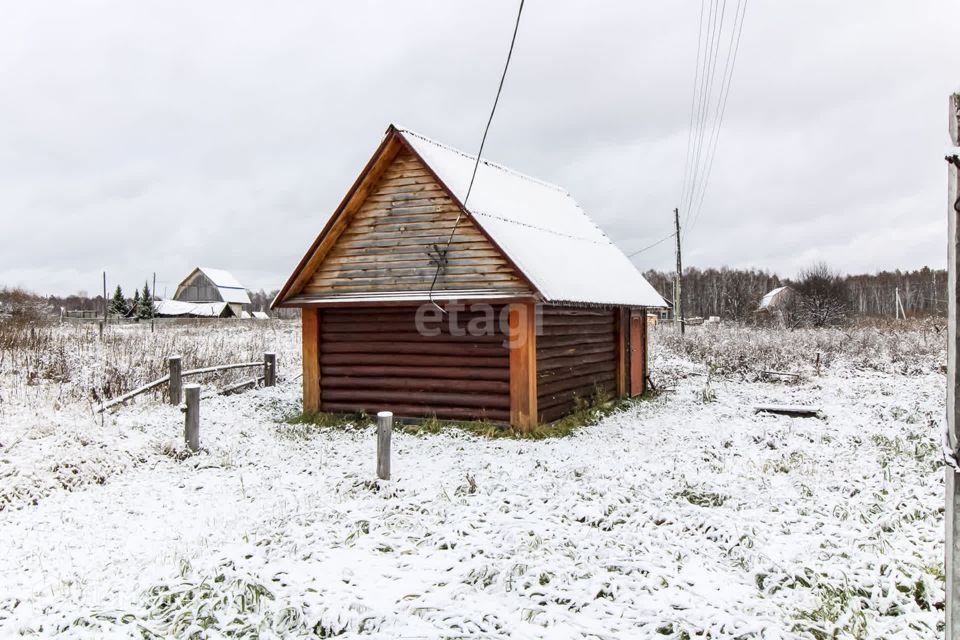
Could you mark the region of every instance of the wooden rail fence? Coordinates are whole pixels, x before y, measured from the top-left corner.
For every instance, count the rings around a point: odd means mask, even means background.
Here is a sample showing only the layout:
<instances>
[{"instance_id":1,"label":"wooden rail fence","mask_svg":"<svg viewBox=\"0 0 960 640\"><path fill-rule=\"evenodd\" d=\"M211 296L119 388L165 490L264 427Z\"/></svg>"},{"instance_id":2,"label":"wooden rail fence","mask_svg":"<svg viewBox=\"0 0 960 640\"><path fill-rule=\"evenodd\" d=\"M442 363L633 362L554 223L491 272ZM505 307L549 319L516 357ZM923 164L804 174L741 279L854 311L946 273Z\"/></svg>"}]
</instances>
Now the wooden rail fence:
<instances>
[{"instance_id":1,"label":"wooden rail fence","mask_svg":"<svg viewBox=\"0 0 960 640\"><path fill-rule=\"evenodd\" d=\"M182 379L194 376L221 371L234 369L263 367L263 376L244 381L226 388L222 393L233 393L247 386L252 386L262 379L265 386L275 386L277 379L277 364L276 354L272 352L265 352L262 361L256 362L235 363L187 370L182 370L182 360L180 356L175 356L168 358L168 374L109 401L105 402L97 409L98 413L128 401L135 397L152 390L164 384L168 384L168 400L170 404L177 405L182 404L184 387Z\"/></svg>"}]
</instances>

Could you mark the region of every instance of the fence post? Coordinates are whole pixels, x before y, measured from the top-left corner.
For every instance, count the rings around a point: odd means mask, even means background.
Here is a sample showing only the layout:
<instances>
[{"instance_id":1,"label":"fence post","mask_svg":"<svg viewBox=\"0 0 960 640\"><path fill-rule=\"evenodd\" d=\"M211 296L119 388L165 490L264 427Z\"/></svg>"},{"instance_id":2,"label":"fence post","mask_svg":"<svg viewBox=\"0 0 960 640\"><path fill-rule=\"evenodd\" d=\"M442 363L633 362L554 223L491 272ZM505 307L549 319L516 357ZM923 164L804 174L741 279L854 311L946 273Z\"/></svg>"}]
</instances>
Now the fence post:
<instances>
[{"instance_id":1,"label":"fence post","mask_svg":"<svg viewBox=\"0 0 960 640\"><path fill-rule=\"evenodd\" d=\"M270 387L275 386L276 380L276 353L270 352L266 352L264 355L264 387Z\"/></svg>"},{"instance_id":2,"label":"fence post","mask_svg":"<svg viewBox=\"0 0 960 640\"><path fill-rule=\"evenodd\" d=\"M180 356L168 357L169 383L169 391L168 396L169 404L178 405L182 403L182 361Z\"/></svg>"},{"instance_id":3,"label":"fence post","mask_svg":"<svg viewBox=\"0 0 960 640\"><path fill-rule=\"evenodd\" d=\"M200 398L200 384L188 384L183 387L185 398L185 416L184 433L185 441L190 451L195 452L199 450L199 420Z\"/></svg>"},{"instance_id":4,"label":"fence post","mask_svg":"<svg viewBox=\"0 0 960 640\"><path fill-rule=\"evenodd\" d=\"M390 480L391 446L391 439L393 420L393 413L389 411L382 411L377 413L377 475L379 479L386 480Z\"/></svg>"}]
</instances>

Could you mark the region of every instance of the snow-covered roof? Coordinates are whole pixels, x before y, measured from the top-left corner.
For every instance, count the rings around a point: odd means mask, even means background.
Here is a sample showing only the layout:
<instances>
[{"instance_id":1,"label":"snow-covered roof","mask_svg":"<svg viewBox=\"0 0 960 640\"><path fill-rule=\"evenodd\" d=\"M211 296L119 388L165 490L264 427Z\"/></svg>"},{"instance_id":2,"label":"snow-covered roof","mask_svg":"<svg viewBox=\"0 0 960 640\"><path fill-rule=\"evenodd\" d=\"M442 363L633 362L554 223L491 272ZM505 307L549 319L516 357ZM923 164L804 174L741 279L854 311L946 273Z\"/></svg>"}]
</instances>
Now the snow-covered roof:
<instances>
[{"instance_id":1,"label":"snow-covered roof","mask_svg":"<svg viewBox=\"0 0 960 640\"><path fill-rule=\"evenodd\" d=\"M254 319L270 319L270 316L266 313L262 311L253 311L252 315Z\"/></svg>"},{"instance_id":2,"label":"snow-covered roof","mask_svg":"<svg viewBox=\"0 0 960 640\"><path fill-rule=\"evenodd\" d=\"M225 270L206 267L198 267L217 287L233 288L244 289L243 285L229 272Z\"/></svg>"},{"instance_id":3,"label":"snow-covered roof","mask_svg":"<svg viewBox=\"0 0 960 640\"><path fill-rule=\"evenodd\" d=\"M223 312L228 303L224 302L188 302L164 299L160 300L155 303L155 314L161 316L178 316L211 317L219 317Z\"/></svg>"},{"instance_id":4,"label":"snow-covered roof","mask_svg":"<svg viewBox=\"0 0 960 640\"><path fill-rule=\"evenodd\" d=\"M770 291L763 296L758 307L758 310L763 310L768 308L775 303L778 296L790 287L786 286L781 286Z\"/></svg>"},{"instance_id":5,"label":"snow-covered roof","mask_svg":"<svg viewBox=\"0 0 960 640\"><path fill-rule=\"evenodd\" d=\"M547 301L595 304L658 307L667 304L621 251L590 218L566 190L491 162L481 161L465 208L474 220L506 254ZM467 192L476 157L452 148L409 130L397 129L400 134L462 204Z\"/></svg>"},{"instance_id":6,"label":"snow-covered roof","mask_svg":"<svg viewBox=\"0 0 960 640\"><path fill-rule=\"evenodd\" d=\"M225 270L206 267L198 267L188 275L181 284L181 288L198 271L204 274L217 288L223 301L228 303L251 304L251 301L245 287L229 272Z\"/></svg>"}]
</instances>

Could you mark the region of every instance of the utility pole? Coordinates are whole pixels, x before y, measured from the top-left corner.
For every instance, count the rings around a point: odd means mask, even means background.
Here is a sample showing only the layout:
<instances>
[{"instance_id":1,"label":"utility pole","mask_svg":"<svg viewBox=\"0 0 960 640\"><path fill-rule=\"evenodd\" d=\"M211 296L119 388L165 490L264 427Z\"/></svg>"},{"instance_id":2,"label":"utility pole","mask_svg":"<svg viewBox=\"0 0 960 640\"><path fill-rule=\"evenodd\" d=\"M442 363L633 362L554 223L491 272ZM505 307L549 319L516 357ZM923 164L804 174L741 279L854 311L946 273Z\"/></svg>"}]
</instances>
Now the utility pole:
<instances>
[{"instance_id":1,"label":"utility pole","mask_svg":"<svg viewBox=\"0 0 960 640\"><path fill-rule=\"evenodd\" d=\"M947 157L948 167L948 320L947 430L944 444L956 461L959 440L958 435L958 394L960 390L960 377L957 366L958 342L958 265L960 238L958 224L960 213L960 157L955 153ZM945 470L945 640L960 640L960 591L957 584L960 579L960 472L957 467L947 464ZM949 134L951 145L960 147L960 92L951 96L949 102Z\"/></svg>"},{"instance_id":2,"label":"utility pole","mask_svg":"<svg viewBox=\"0 0 960 640\"><path fill-rule=\"evenodd\" d=\"M154 319L156 311L153 299L150 300L151 315L151 333L155 332L154 331ZM156 297L156 274L157 273L153 272L153 287L151 290L151 294L152 298Z\"/></svg>"},{"instance_id":3,"label":"utility pole","mask_svg":"<svg viewBox=\"0 0 960 640\"><path fill-rule=\"evenodd\" d=\"M106 294L106 273L104 270L102 279L103 283L103 320L100 326L100 337L102 341L103 336L108 320L108 308Z\"/></svg>"},{"instance_id":4,"label":"utility pole","mask_svg":"<svg viewBox=\"0 0 960 640\"><path fill-rule=\"evenodd\" d=\"M682 288L682 273L681 244L679 214L678 208L674 208L675 220L676 258L677 265L676 268L674 298L674 304L675 322L678 318L681 335L685 333L685 326L683 309Z\"/></svg>"}]
</instances>

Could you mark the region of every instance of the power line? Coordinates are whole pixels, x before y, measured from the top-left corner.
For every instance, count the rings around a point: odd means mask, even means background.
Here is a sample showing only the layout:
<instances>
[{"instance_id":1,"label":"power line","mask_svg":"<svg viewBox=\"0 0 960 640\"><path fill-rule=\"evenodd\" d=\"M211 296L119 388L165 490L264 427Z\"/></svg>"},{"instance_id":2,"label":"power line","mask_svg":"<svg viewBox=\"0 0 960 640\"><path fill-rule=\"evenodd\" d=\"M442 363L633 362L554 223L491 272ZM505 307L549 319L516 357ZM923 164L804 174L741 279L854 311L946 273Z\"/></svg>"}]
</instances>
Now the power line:
<instances>
[{"instance_id":1,"label":"power line","mask_svg":"<svg viewBox=\"0 0 960 640\"><path fill-rule=\"evenodd\" d=\"M726 0L724 0L720 8L719 18L712 21L709 44L710 48L705 57L706 72L701 87L697 140L693 162L693 179L689 186L685 206L684 229L689 221L691 205L699 185L699 180L702 176L703 167L701 161L710 114L712 101L712 96L725 13ZM716 0L714 0L714 18L716 18L717 9Z\"/></svg>"},{"instance_id":2,"label":"power line","mask_svg":"<svg viewBox=\"0 0 960 640\"><path fill-rule=\"evenodd\" d=\"M722 29L723 17L725 10L725 0L724 0L719 22L717 18L718 8L717 0L712 0L707 33L707 45L704 54L704 64L699 87L699 94L697 103L695 143L693 149L691 165L692 176L685 197L680 206L686 208L684 224L685 227L689 217L689 204L692 200L700 172L700 161L709 113L710 97L716 65L715 61L718 50L720 30Z\"/></svg>"},{"instance_id":3,"label":"power line","mask_svg":"<svg viewBox=\"0 0 960 640\"><path fill-rule=\"evenodd\" d=\"M487 137L498 103L504 84L514 48L524 4L524 0L520 0L518 11L508 53L493 105L486 124L474 165L466 194L460 211L451 230L450 235L443 250L437 252L437 267L431 285L428 300L433 303L432 297L440 272L447 262L447 254L457 228L463 215L467 208L467 203L470 196Z\"/></svg>"},{"instance_id":4,"label":"power line","mask_svg":"<svg viewBox=\"0 0 960 640\"><path fill-rule=\"evenodd\" d=\"M742 0L742 9L741 13L741 1L738 0L737 10L734 17L734 21L730 36L730 41L721 84L720 96L718 102L718 113L708 146L707 167L693 219L687 229L687 234L699 218L712 171L713 164L718 146L720 132L734 73L748 0ZM729 65L729 72L726 70ZM736 38L734 42L734 33Z\"/></svg>"},{"instance_id":5,"label":"power line","mask_svg":"<svg viewBox=\"0 0 960 640\"><path fill-rule=\"evenodd\" d=\"M684 164L684 172L681 184L680 199L682 201L683 195L686 191L687 182L690 170L691 150L694 116L694 109L696 101L697 91L697 81L699 76L700 66L700 57L703 41L703 30L704 0L701 0L700 5L698 36L696 59L693 87L691 93L690 115L688 127L687 148Z\"/></svg>"},{"instance_id":6,"label":"power line","mask_svg":"<svg viewBox=\"0 0 960 640\"><path fill-rule=\"evenodd\" d=\"M676 235L673 231L671 233L657 241L643 248L633 252L627 255L628 258L631 258L637 255L655 247Z\"/></svg>"}]
</instances>

